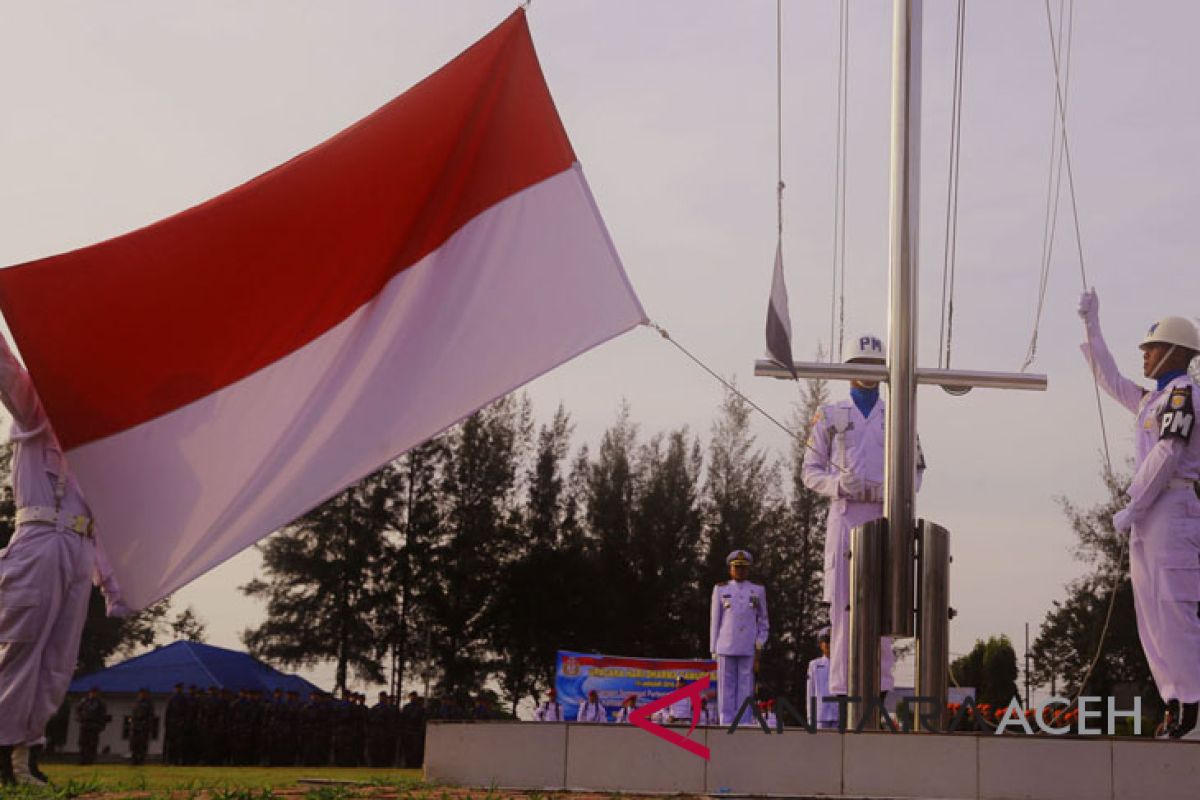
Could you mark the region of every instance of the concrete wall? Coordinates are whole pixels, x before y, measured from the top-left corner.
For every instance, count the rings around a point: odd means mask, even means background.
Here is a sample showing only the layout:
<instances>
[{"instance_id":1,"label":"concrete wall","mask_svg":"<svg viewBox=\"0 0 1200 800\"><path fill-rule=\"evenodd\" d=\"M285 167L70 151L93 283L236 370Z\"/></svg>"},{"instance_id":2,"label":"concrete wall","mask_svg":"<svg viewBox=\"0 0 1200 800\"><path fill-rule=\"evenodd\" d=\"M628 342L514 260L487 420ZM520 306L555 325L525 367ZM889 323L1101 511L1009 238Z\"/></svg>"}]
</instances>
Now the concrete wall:
<instances>
[{"instance_id":1,"label":"concrete wall","mask_svg":"<svg viewBox=\"0 0 1200 800\"><path fill-rule=\"evenodd\" d=\"M102 698L112 719L100 733L98 751L102 760L106 760L119 757L128 759L130 753L130 744L128 738L122 738L123 721L131 712L136 695L104 695ZM163 718L168 697L155 695L151 697L154 704L155 714L158 718L158 726L152 735L148 745L148 756L160 757L163 749ZM79 751L79 725L75 711L80 697L72 696L70 703L70 719L68 725L66 742L63 746L62 752L76 755Z\"/></svg>"},{"instance_id":2,"label":"concrete wall","mask_svg":"<svg viewBox=\"0 0 1200 800\"><path fill-rule=\"evenodd\" d=\"M691 737L712 749L707 762L634 727L613 725L430 722L425 761L427 779L448 784L546 790L565 789L636 793L661 793L996 800L1190 800L1200 797L1200 742L1168 742L1132 739L959 735L844 734L795 730L765 736L757 727L730 735L722 728L698 728Z\"/></svg>"}]
</instances>

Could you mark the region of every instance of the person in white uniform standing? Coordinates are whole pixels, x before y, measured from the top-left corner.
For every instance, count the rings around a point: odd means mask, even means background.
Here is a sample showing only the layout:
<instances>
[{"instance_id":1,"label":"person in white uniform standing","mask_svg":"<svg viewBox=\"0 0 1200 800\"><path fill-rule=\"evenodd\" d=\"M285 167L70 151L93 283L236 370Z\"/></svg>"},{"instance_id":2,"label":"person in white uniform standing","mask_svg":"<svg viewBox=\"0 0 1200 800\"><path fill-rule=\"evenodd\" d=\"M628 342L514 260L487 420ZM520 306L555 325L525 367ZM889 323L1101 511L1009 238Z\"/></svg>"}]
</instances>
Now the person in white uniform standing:
<instances>
[{"instance_id":1,"label":"person in white uniform standing","mask_svg":"<svg viewBox=\"0 0 1200 800\"><path fill-rule=\"evenodd\" d=\"M850 397L822 407L812 421L802 471L804 486L831 499L825 538L823 601L829 603L830 633L829 694L842 696L848 692L849 621L850 576L848 559L851 529L883 516L884 449L886 409L876 381L851 381ZM864 334L854 341L847 363L885 364L885 353L882 341L874 335ZM893 687L894 656L890 637L883 637L881 644L881 689L885 692ZM920 486L926 463L918 445L916 487Z\"/></svg>"},{"instance_id":2,"label":"person in white uniform standing","mask_svg":"<svg viewBox=\"0 0 1200 800\"><path fill-rule=\"evenodd\" d=\"M6 549L0 550L0 784L46 784L37 764L46 724L62 703L76 665L92 582L96 581L104 592L110 616L127 614L108 566L95 545L92 516L75 480L29 376L0 335L0 399L13 418L11 437L13 443L12 482L17 509L16 530Z\"/></svg>"},{"instance_id":3,"label":"person in white uniform standing","mask_svg":"<svg viewBox=\"0 0 1200 800\"><path fill-rule=\"evenodd\" d=\"M596 690L591 690L588 694L587 699L579 706L577 714L577 721L583 723L608 723L607 713L604 707L600 702L598 698L598 694Z\"/></svg>"},{"instance_id":4,"label":"person in white uniform standing","mask_svg":"<svg viewBox=\"0 0 1200 800\"><path fill-rule=\"evenodd\" d=\"M722 725L731 725L746 698L753 698L759 655L767 640L769 625L765 587L747 580L753 560L746 550L734 550L727 558L731 580L713 587L710 617L710 652L718 664L718 688L719 720Z\"/></svg>"},{"instance_id":5,"label":"person in white uniform standing","mask_svg":"<svg viewBox=\"0 0 1200 800\"><path fill-rule=\"evenodd\" d=\"M541 722L560 722L564 721L562 704L557 701L557 693L555 688L550 688L548 692L548 698L539 705L535 711L535 720Z\"/></svg>"},{"instance_id":6,"label":"person in white uniform standing","mask_svg":"<svg viewBox=\"0 0 1200 800\"><path fill-rule=\"evenodd\" d=\"M814 715L816 724L819 728L828 729L838 727L838 703L824 700L831 695L829 688L829 645L830 633L827 627L819 631L818 642L822 655L810 661L807 670L806 696L807 700L805 711L806 715Z\"/></svg>"},{"instance_id":7,"label":"person in white uniform standing","mask_svg":"<svg viewBox=\"0 0 1200 800\"><path fill-rule=\"evenodd\" d=\"M1187 368L1200 351L1200 333L1189 319L1169 316L1152 325L1141 344L1144 377L1155 381L1155 388L1149 391L1120 373L1103 339L1099 319L1099 300L1093 289L1080 298L1079 313L1085 324L1088 341L1081 347L1101 387L1136 416L1136 470L1128 490L1129 502L1112 520L1117 534L1129 534L1130 569L1139 637L1157 687L1168 708L1161 732L1172 738L1200 739L1197 717L1200 706L1200 502L1195 484L1200 477L1200 437L1194 434L1196 408L1200 403L1197 386Z\"/></svg>"}]
</instances>

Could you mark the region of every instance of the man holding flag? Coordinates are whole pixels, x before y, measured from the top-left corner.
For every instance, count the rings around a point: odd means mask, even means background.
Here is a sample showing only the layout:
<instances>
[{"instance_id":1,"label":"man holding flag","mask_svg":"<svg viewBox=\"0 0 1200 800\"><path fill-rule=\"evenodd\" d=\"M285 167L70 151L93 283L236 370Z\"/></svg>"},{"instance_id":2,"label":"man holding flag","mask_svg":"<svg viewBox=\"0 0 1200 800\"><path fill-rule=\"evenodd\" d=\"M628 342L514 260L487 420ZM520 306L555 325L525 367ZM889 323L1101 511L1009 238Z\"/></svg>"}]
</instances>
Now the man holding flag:
<instances>
[{"instance_id":1,"label":"man holding flag","mask_svg":"<svg viewBox=\"0 0 1200 800\"><path fill-rule=\"evenodd\" d=\"M111 616L125 612L116 585L95 543L92 517L27 372L16 359L4 338L0 336L0 399L13 418L11 440L13 444L12 481L16 507L16 530L7 547L0 552L0 784L46 784L37 764L47 723L61 705L74 672L93 579L102 587Z\"/></svg>"}]
</instances>

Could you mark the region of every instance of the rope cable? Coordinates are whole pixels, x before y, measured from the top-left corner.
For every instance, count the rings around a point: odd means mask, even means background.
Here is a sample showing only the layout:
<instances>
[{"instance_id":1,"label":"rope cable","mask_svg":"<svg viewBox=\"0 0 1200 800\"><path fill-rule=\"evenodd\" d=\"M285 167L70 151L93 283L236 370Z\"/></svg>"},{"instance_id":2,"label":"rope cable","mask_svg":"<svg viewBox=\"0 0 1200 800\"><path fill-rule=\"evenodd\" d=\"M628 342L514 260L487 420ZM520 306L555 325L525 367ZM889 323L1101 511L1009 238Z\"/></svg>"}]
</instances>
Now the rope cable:
<instances>
[{"instance_id":1,"label":"rope cable","mask_svg":"<svg viewBox=\"0 0 1200 800\"><path fill-rule=\"evenodd\" d=\"M1071 201L1072 217L1082 288L1086 292L1088 285L1078 212L1078 205L1068 136L1062 71L1058 52L1055 46L1055 34L1049 0L1044 2L1055 75L1055 105L1062 133L1062 159L1066 164L1068 188ZM1128 551L1128 538L1122 541L1113 578L1112 590L1104 623L1101 629L1096 650L1075 696L1067 707L1068 709L1077 704L1102 654L1110 626L1121 579L1122 570ZM1099 378L1094 365L1091 370L1104 453L1106 485L1113 486L1114 476L1104 414L1100 396ZM1072 1L1068 24L1073 20L1073 0ZM1091 338L1085 326L1085 333L1090 344Z\"/></svg>"},{"instance_id":2,"label":"rope cable","mask_svg":"<svg viewBox=\"0 0 1200 800\"><path fill-rule=\"evenodd\" d=\"M837 89L837 105L835 119L835 168L833 205L832 276L830 322L829 359L831 363L841 359L844 337L845 252L845 230L846 136L848 65L846 52L848 43L848 0L841 0L839 11Z\"/></svg>"},{"instance_id":3,"label":"rope cable","mask_svg":"<svg viewBox=\"0 0 1200 800\"><path fill-rule=\"evenodd\" d=\"M957 12L955 61L952 96L951 123L947 189L943 272L942 281L941 329L939 339L939 366L949 367L952 349L954 294L956 267L958 208L961 142L962 91L965 45L965 0L959 0Z\"/></svg>"},{"instance_id":4,"label":"rope cable","mask_svg":"<svg viewBox=\"0 0 1200 800\"><path fill-rule=\"evenodd\" d=\"M734 385L721 376L671 336L667 330L653 321L648 321L643 324L659 333L662 338L666 340L728 390L742 400L794 440L802 442L804 447L825 458L825 455L810 445L806 439L802 439L798 433L789 428L760 406ZM830 465L842 472L847 472L849 468L835 462L831 458L827 460Z\"/></svg>"},{"instance_id":5,"label":"rope cable","mask_svg":"<svg viewBox=\"0 0 1200 800\"><path fill-rule=\"evenodd\" d=\"M1041 270L1034 324L1025 360L1021 368L1022 373L1028 369L1036 359L1040 328L1053 253L1059 215L1064 161L1062 156L1064 141L1059 129L1059 118L1056 108L1052 116L1052 132L1047 187L1046 214L1044 219ZM1073 35L1074 0L1070 1L1070 14L1064 23L1064 13L1067 7L1066 0L1059 0L1059 13L1058 37L1054 47L1063 60L1064 108L1069 97L1071 54ZM1066 32L1065 52L1063 40L1064 28Z\"/></svg>"},{"instance_id":6,"label":"rope cable","mask_svg":"<svg viewBox=\"0 0 1200 800\"><path fill-rule=\"evenodd\" d=\"M841 167L840 217L841 221L840 236L840 272L838 354L839 362L844 356L846 273L846 232L847 226L846 201L848 185L848 112L850 4L848 0L842 0L843 11L842 37L840 46L841 56L841 66L840 70L844 77L841 86L841 130L840 135Z\"/></svg>"}]
</instances>

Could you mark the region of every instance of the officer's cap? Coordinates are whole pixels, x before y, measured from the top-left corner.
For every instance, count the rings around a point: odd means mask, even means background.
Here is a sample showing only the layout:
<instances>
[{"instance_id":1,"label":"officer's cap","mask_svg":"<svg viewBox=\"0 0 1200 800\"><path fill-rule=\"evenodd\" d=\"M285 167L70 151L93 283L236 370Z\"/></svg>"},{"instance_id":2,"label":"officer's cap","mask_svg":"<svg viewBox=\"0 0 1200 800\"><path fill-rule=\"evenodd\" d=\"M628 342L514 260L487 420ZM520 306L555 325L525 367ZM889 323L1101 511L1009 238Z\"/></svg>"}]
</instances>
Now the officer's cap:
<instances>
[{"instance_id":1,"label":"officer's cap","mask_svg":"<svg viewBox=\"0 0 1200 800\"><path fill-rule=\"evenodd\" d=\"M726 560L728 565L739 565L750 566L754 563L751 555L748 551L739 549L734 551L729 554Z\"/></svg>"}]
</instances>

